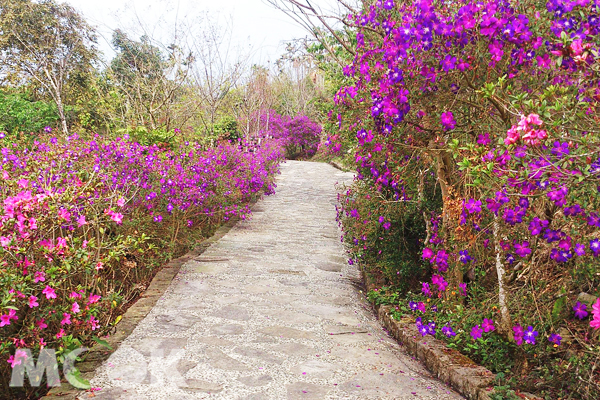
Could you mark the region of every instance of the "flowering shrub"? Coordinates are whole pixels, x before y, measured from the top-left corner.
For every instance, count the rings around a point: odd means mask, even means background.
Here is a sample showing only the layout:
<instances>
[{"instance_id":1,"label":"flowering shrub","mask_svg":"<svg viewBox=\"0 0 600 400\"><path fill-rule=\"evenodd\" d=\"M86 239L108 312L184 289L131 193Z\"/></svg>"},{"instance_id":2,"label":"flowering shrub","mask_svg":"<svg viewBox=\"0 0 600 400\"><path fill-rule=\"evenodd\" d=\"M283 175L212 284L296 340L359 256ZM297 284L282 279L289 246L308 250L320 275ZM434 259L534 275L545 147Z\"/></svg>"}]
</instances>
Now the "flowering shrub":
<instances>
[{"instance_id":1,"label":"flowering shrub","mask_svg":"<svg viewBox=\"0 0 600 400\"><path fill-rule=\"evenodd\" d=\"M355 134L358 181L346 194L340 215L354 259L372 261L379 252L411 251L410 258L421 257L420 271L409 268L397 271L404 283L425 277L424 284L409 284L415 300L428 301L440 311L425 316L418 314L417 326L432 334L431 321L456 333L448 341L498 371L513 368L529 391L542 391L535 381L544 380L543 391L553 398L566 392L579 398L600 398L600 377L590 361L600 354L596 348L588 354L590 339L596 347L600 321L597 316L579 323L571 310L580 291L598 295L600 243L600 156L598 127L600 2L584 0L450 2L377 0L365 2L361 14L348 16L357 29L355 61L343 70L355 83L341 89L335 97L341 129ZM381 246L379 239L406 228L398 214L408 213L418 236L409 238L410 246ZM489 337L506 353L490 363L478 343ZM399 285L388 264L375 262L374 273L380 273L389 284ZM569 358L557 349L567 346L578 356ZM377 225L378 217L391 222L389 230ZM578 317L586 318L580 305Z\"/></svg>"},{"instance_id":2,"label":"flowering shrub","mask_svg":"<svg viewBox=\"0 0 600 400\"><path fill-rule=\"evenodd\" d=\"M176 151L165 151L156 146L144 146L126 139L108 140L97 136L86 142L75 135L63 140L54 139L35 141L30 148L5 141L0 152L0 288L2 295L0 310L0 354L4 396L15 396L15 388L9 393L10 368L22 362L23 349L31 349L33 354L45 347L57 349L59 354L106 333L128 303L152 276L152 272L168 255L193 243L187 238L198 232L207 235L216 225L234 216L245 217L249 214L248 202L262 193L273 193L273 178L282 157L281 145L275 140L265 142L249 154L227 142L207 150L185 143Z\"/></svg>"},{"instance_id":3,"label":"flowering shrub","mask_svg":"<svg viewBox=\"0 0 600 400\"><path fill-rule=\"evenodd\" d=\"M320 125L304 115L299 115L293 118L277 114L272 110L254 117L259 121L258 126L262 127L259 135L272 137L281 140L286 150L286 154L288 158L310 158L316 153L320 140L322 129Z\"/></svg>"}]
</instances>

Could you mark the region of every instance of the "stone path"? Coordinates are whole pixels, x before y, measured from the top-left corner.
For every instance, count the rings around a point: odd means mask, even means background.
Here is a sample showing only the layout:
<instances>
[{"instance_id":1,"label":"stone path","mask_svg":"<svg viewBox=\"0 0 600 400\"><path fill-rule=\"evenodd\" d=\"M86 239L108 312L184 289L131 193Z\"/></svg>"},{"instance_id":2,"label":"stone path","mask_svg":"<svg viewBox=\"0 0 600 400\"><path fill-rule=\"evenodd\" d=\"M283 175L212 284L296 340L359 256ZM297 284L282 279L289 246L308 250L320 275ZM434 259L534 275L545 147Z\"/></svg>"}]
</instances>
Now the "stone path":
<instances>
[{"instance_id":1,"label":"stone path","mask_svg":"<svg viewBox=\"0 0 600 400\"><path fill-rule=\"evenodd\" d=\"M80 399L261 399L462 399L459 395L432 377L420 364L403 354L399 345L387 336L373 316L370 307L353 284L360 279L356 269L347 265L335 220L335 181L350 182L352 177L326 164L289 161L282 166L276 194L257 202L251 220L242 221L200 256L185 264L162 298L119 348L97 371L91 385L103 390L80 394Z\"/></svg>"}]
</instances>

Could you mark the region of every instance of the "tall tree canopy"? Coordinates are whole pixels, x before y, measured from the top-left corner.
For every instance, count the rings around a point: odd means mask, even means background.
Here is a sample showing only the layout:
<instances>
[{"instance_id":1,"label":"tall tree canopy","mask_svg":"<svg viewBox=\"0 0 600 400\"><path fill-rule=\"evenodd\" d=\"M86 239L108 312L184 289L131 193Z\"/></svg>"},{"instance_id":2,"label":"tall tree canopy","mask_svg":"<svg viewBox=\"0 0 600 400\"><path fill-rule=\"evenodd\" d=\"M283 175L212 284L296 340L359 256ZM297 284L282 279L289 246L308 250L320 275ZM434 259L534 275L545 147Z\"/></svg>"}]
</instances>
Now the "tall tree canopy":
<instances>
[{"instance_id":1,"label":"tall tree canopy","mask_svg":"<svg viewBox=\"0 0 600 400\"><path fill-rule=\"evenodd\" d=\"M52 0L44 0L37 2L29 0L0 0L0 49L2 60L0 72L7 85L27 85L41 97L49 97L56 103L63 133L68 133L67 120L65 112L65 92L72 86L86 86L98 54L95 45L97 40L94 29L68 4L59 4Z\"/></svg>"}]
</instances>

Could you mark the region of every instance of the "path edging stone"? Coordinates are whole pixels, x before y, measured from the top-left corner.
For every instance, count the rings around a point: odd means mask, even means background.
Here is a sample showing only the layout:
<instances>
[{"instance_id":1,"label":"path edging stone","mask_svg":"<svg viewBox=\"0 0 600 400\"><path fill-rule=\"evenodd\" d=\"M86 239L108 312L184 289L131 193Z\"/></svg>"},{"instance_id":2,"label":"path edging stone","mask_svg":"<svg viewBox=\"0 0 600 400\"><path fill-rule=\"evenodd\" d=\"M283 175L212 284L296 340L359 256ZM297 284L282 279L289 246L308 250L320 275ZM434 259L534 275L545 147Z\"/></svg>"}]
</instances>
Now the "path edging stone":
<instances>
[{"instance_id":1,"label":"path edging stone","mask_svg":"<svg viewBox=\"0 0 600 400\"><path fill-rule=\"evenodd\" d=\"M409 354L424 363L429 370L442 381L450 385L469 400L491 400L491 396L494 392L494 385L495 375L484 367L478 365L470 359L454 349L450 349L441 341L430 336L422 337L413 322L395 320L390 313L392 307L388 305L379 305L371 302L380 321L389 333L393 337L402 345ZM362 266L361 273L367 292L378 287Z\"/></svg>"},{"instance_id":2,"label":"path edging stone","mask_svg":"<svg viewBox=\"0 0 600 400\"><path fill-rule=\"evenodd\" d=\"M202 241L192 250L180 257L170 261L159 270L148 287L133 305L129 307L106 340L111 349L96 343L83 355L84 361L76 363L76 365L83 378L89 380L94 376L95 372L133 331L137 326L148 314L167 289L184 264L190 260L200 255L233 228L239 221L240 217L234 217L219 227L212 236ZM40 400L75 400L83 391L74 387L63 379L60 386L52 389ZM257 201L251 201L250 206L254 205Z\"/></svg>"}]
</instances>

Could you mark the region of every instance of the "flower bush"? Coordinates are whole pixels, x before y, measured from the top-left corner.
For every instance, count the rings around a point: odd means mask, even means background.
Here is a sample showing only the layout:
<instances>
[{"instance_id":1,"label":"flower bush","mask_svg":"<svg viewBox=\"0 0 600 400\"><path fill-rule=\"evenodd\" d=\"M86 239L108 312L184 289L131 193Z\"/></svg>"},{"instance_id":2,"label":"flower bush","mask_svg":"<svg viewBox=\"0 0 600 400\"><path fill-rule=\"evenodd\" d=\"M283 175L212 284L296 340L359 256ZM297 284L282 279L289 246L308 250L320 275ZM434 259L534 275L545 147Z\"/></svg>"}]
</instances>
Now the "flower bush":
<instances>
[{"instance_id":1,"label":"flower bush","mask_svg":"<svg viewBox=\"0 0 600 400\"><path fill-rule=\"evenodd\" d=\"M319 146L322 127L305 115L298 115L293 118L280 115L270 109L268 112L257 115L254 118L259 121L256 125L263 127L258 134L261 136L266 136L278 139L282 142L286 150L286 154L287 158L310 158L315 154Z\"/></svg>"},{"instance_id":2,"label":"flower bush","mask_svg":"<svg viewBox=\"0 0 600 400\"><path fill-rule=\"evenodd\" d=\"M365 2L361 13L347 18L357 28L355 60L343 70L355 83L338 91L334 115L340 120L341 138L353 134L358 181L343 196L340 216L354 261L358 260L386 283L402 290L409 298L437 308L436 313L403 306L405 311L421 318L415 322L427 334L447 337L443 332L431 328L431 323L446 327L448 342L499 372L509 371L520 377L518 385L553 399L568 394L580 398L600 398L600 378L594 364L598 355L598 318L574 319L573 309L582 291L590 309L598 294L600 243L600 141L598 133L600 2L585 0L447 2L378 0ZM583 306L577 306L578 317L585 318ZM491 360L494 345L501 355Z\"/></svg>"},{"instance_id":3,"label":"flower bush","mask_svg":"<svg viewBox=\"0 0 600 400\"><path fill-rule=\"evenodd\" d=\"M244 144L234 145L227 142L206 150L196 145L184 143L175 151L164 150L156 146L144 146L124 138L113 140L96 137L86 141L75 135L65 139L37 139L29 146L0 140L0 289L2 296L0 307L0 345L2 396L17 397L17 389L8 389L12 368L23 361L24 349L30 349L33 354L45 347L56 349L58 355L107 333L127 306L166 258L187 248L198 235L206 236L219 224L234 216L245 218L249 213L249 202L264 193L274 192L274 177L284 154L279 140L268 140L251 152L243 152Z\"/></svg>"}]
</instances>

